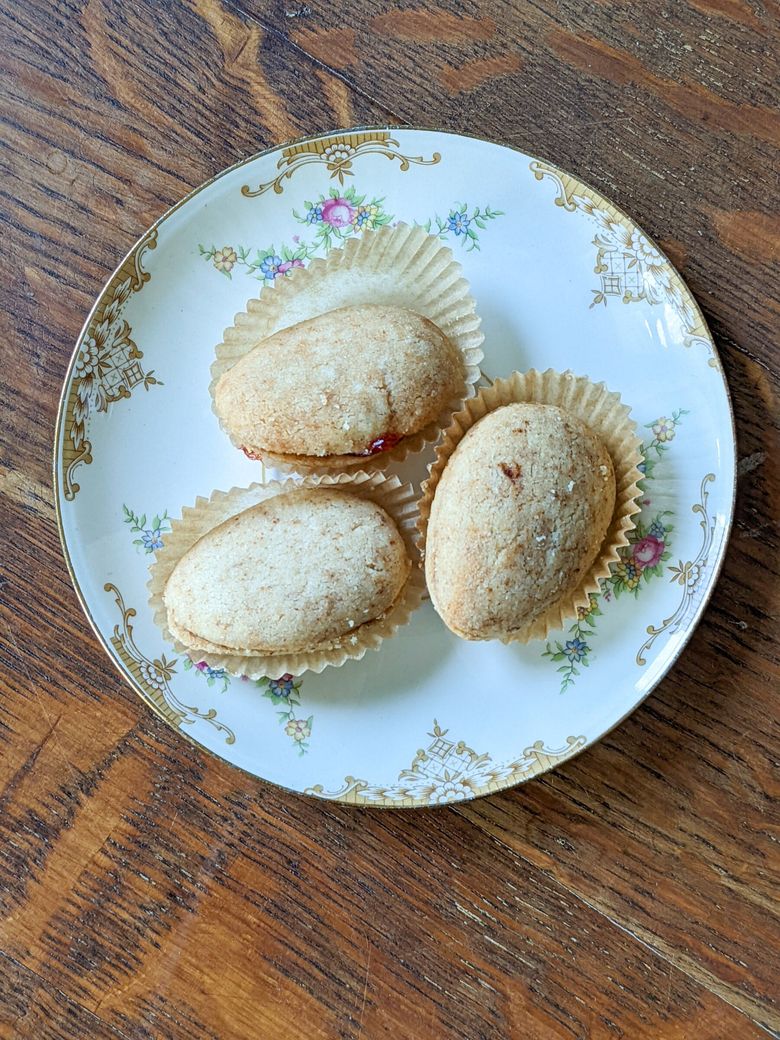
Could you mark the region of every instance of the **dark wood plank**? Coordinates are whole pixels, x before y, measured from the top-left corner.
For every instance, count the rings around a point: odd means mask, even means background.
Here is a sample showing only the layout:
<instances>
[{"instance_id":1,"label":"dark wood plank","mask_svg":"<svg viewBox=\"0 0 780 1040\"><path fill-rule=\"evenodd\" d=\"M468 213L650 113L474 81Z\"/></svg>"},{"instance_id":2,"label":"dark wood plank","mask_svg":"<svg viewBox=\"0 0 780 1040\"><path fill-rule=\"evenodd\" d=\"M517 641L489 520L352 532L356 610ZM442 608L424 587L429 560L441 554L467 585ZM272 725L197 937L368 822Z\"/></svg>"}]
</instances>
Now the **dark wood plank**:
<instances>
[{"instance_id":1,"label":"dark wood plank","mask_svg":"<svg viewBox=\"0 0 780 1040\"><path fill-rule=\"evenodd\" d=\"M68 999L38 976L0 952L0 1036L5 1040L58 1040L64 1036L88 1037L92 1040L123 1040L125 1034L109 1026L98 1017Z\"/></svg>"},{"instance_id":2,"label":"dark wood plank","mask_svg":"<svg viewBox=\"0 0 780 1040\"><path fill-rule=\"evenodd\" d=\"M613 1022L628 1036L687 1035L720 1039L725 1029L746 1037L764 1035L733 1008L518 857L450 811L415 814L379 814L295 799L274 791L256 792L227 767L210 763L149 716L109 747L109 736L75 767L77 733L60 732L56 744L45 726L34 749L35 765L8 790L0 863L25 885L4 882L4 941L10 956L110 1027L129 1037L357 1036L372 1035L479 1037L508 1036L521 1024L529 1037L605 1035Z\"/></svg>"},{"instance_id":3,"label":"dark wood plank","mask_svg":"<svg viewBox=\"0 0 780 1040\"><path fill-rule=\"evenodd\" d=\"M772 169L777 132L769 5L732 0L625 8L573 3L414 5L406 10L364 0L338 5L209 0L157 4L1 2L4 257L9 274L0 281L0 331L8 345L0 394L0 522L6 541L0 587L0 1036L80 1037L409 1036L750 1037L780 1030L777 1005L776 826L777 550L776 351L778 231ZM737 519L724 573L705 620L674 671L640 710L599 746L538 783L455 810L406 815L370 813L296 798L252 782L167 731L117 679L78 610L59 552L51 501L49 451L60 381L84 314L117 260L147 226L191 187L260 147L323 127L391 121L444 125L496 137L555 160L597 185L659 237L698 295L712 324L732 386L742 459Z\"/></svg>"}]
</instances>

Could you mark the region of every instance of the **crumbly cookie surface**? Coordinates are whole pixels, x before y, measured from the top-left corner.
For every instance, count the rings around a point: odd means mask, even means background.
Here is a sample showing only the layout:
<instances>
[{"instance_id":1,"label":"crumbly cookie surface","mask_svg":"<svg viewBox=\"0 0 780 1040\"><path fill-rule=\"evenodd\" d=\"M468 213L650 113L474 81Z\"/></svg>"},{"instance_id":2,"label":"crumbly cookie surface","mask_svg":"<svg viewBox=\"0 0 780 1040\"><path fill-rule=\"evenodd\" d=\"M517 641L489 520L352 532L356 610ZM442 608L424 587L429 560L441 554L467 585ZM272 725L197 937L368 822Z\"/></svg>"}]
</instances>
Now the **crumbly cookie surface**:
<instances>
[{"instance_id":1,"label":"crumbly cookie surface","mask_svg":"<svg viewBox=\"0 0 780 1040\"><path fill-rule=\"evenodd\" d=\"M235 442L253 454L272 453L279 456L371 455L426 427L465 392L464 362L458 350L434 323L418 314L395 307L366 305L336 309L282 330L265 340L221 377L215 391L215 409Z\"/></svg>"},{"instance_id":2,"label":"crumbly cookie surface","mask_svg":"<svg viewBox=\"0 0 780 1040\"><path fill-rule=\"evenodd\" d=\"M379 505L343 491L319 488L296 490L281 494L247 510L207 533L180 559L167 582L164 598L171 634L192 649L216 652L254 652L265 654L308 651L330 646L386 612L399 596L411 571L411 562L395 523Z\"/></svg>"},{"instance_id":3,"label":"crumbly cookie surface","mask_svg":"<svg viewBox=\"0 0 780 1040\"><path fill-rule=\"evenodd\" d=\"M555 603L574 592L597 556L611 520L615 502L615 480L612 461L602 442L582 422L556 407L533 404L508 404L488 414L469 430L451 456L435 491L426 538L426 579L435 608L451 630L467 639L503 638L524 632Z\"/></svg>"}]
</instances>

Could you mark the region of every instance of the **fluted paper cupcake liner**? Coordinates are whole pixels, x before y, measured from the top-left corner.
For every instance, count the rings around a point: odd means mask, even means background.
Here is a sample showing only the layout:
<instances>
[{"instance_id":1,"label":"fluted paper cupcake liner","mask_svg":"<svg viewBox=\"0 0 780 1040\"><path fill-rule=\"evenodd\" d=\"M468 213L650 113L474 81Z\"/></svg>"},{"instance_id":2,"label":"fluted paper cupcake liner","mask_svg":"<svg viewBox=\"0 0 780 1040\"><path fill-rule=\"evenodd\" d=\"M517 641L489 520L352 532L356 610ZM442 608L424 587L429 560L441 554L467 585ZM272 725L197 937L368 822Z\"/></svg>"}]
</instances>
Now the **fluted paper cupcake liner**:
<instances>
[{"instance_id":1,"label":"fluted paper cupcake liner","mask_svg":"<svg viewBox=\"0 0 780 1040\"><path fill-rule=\"evenodd\" d=\"M557 406L581 420L602 440L612 459L616 484L616 500L612 519L596 559L573 594L555 603L527 629L502 639L506 643L543 639L577 617L579 608L588 608L590 595L600 592L600 581L610 575L610 566L620 560L619 550L629 544L628 535L635 526L634 516L641 510L636 500L640 493L638 482L642 476L639 469L641 441L627 405L623 404L618 393L610 391L604 383L593 383L586 377L567 372L559 373L550 369L543 372L531 370L525 373L515 372L482 390L455 415L436 450L436 457L429 469L429 476L422 484L419 505L418 542L424 559L428 522L437 484L452 454L469 429L490 412L511 403L535 403Z\"/></svg>"},{"instance_id":2,"label":"fluted paper cupcake liner","mask_svg":"<svg viewBox=\"0 0 780 1040\"><path fill-rule=\"evenodd\" d=\"M340 307L365 304L392 305L419 313L436 324L463 356L466 383L463 396L449 402L438 418L416 434L405 437L394 448L371 457L342 455L319 459L263 451L263 461L282 470L302 473L329 472L350 469L381 469L392 461L399 461L437 439L464 400L474 396L483 357L483 336L475 303L460 264L455 261L450 249L423 228L401 224L364 233L302 268L298 268L261 290L259 297L248 300L246 311L237 314L232 325L226 329L211 367L210 394L214 411L215 389L220 377L267 337L280 330Z\"/></svg>"},{"instance_id":3,"label":"fluted paper cupcake liner","mask_svg":"<svg viewBox=\"0 0 780 1040\"><path fill-rule=\"evenodd\" d=\"M154 620L177 651L198 661L203 660L212 668L225 668L229 673L253 679L276 678L285 674L299 675L306 671L320 672L328 666L340 666L348 660L362 658L368 650L375 650L407 622L423 598L425 587L415 540L417 514L416 493L410 484L402 484L398 477L363 471L252 484L248 487L215 492L207 499L199 496L193 506L183 508L181 518L173 520L163 548L156 552L148 584ZM274 496L303 488L313 488L318 486L335 488L371 501L382 507L395 522L412 562L410 574L400 594L385 614L356 628L328 646L308 652L272 654L258 654L251 651L226 653L224 648L205 649L187 645L171 633L163 596L167 582L177 563L199 539L228 519Z\"/></svg>"}]
</instances>

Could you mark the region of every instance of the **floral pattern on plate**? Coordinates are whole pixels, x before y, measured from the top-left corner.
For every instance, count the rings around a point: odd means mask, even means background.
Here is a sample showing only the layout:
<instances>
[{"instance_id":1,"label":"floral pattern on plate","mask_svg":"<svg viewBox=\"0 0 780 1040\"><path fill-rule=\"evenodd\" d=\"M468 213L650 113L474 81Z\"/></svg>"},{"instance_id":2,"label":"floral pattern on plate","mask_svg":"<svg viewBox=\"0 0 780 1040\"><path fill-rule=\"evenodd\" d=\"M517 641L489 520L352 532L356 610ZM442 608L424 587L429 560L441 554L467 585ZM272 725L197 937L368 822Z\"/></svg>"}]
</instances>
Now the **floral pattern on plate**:
<instances>
[{"instance_id":1,"label":"floral pattern on plate","mask_svg":"<svg viewBox=\"0 0 780 1040\"><path fill-rule=\"evenodd\" d=\"M127 505L123 503L124 522L129 525L130 532L139 536L133 539L133 543L138 549L142 548L146 554L150 554L163 547L163 535L170 530L170 523L167 510L159 515L155 515L148 524L146 513L140 516L134 513Z\"/></svg>"},{"instance_id":2,"label":"floral pattern on plate","mask_svg":"<svg viewBox=\"0 0 780 1040\"><path fill-rule=\"evenodd\" d=\"M221 693L226 692L230 684L230 674L223 668L212 668L205 660L195 661L188 657L183 660L183 667L185 671L191 671L194 669L196 674L203 676L206 680L207 686L212 687L218 683L221 687Z\"/></svg>"},{"instance_id":3,"label":"floral pattern on plate","mask_svg":"<svg viewBox=\"0 0 780 1040\"><path fill-rule=\"evenodd\" d=\"M446 239L452 236L470 251L479 249L479 235L475 227L484 230L487 226L487 222L504 215L503 211L492 209L489 205L483 208L473 207L470 211L466 203L456 204L444 219L436 215L423 225L430 233L437 234L441 239Z\"/></svg>"},{"instance_id":4,"label":"floral pattern on plate","mask_svg":"<svg viewBox=\"0 0 780 1040\"><path fill-rule=\"evenodd\" d=\"M292 246L282 245L277 249L273 244L263 249L255 249L253 254L252 249L239 245L235 249L228 244L218 249L213 245L209 247L199 245L200 255L206 260L211 261L216 270L231 280L234 267L244 269L245 273L261 281L272 283L279 275L285 275L296 268L304 266L304 261L311 259L316 253L316 248L300 242L300 236L293 236Z\"/></svg>"},{"instance_id":5,"label":"floral pattern on plate","mask_svg":"<svg viewBox=\"0 0 780 1040\"><path fill-rule=\"evenodd\" d=\"M374 197L369 201L366 194L359 194L353 185L341 193L332 188L327 195L322 195L314 202L306 201L303 215L293 209L293 215L298 222L315 229L314 249L328 250L336 243L364 230L373 230L390 223L394 218L384 210L384 198Z\"/></svg>"},{"instance_id":6,"label":"floral pattern on plate","mask_svg":"<svg viewBox=\"0 0 780 1040\"><path fill-rule=\"evenodd\" d=\"M288 673L276 679L262 679L257 681L256 685L263 690L263 696L269 698L276 707L281 706L277 713L280 723L284 725L285 732L296 747L300 756L309 751L309 744L313 723L313 714L304 719L296 715L295 708L300 706L300 691L302 680Z\"/></svg>"},{"instance_id":7,"label":"floral pattern on plate","mask_svg":"<svg viewBox=\"0 0 780 1040\"><path fill-rule=\"evenodd\" d=\"M302 233L293 235L289 244L259 248L227 244L220 247L198 243L199 256L212 264L216 271L230 279L236 269L266 284L273 283L277 277L285 275L354 235L392 223L397 218L386 211L384 197L360 194L353 185L341 192L333 188L326 194L322 194L314 201L305 201L303 212L293 209L292 217L314 233L307 242ZM421 223L411 222L444 239L453 238L469 251L480 249L479 231L486 229L489 222L503 216L505 212L489 207L470 207L465 203L455 203L444 219L436 215Z\"/></svg>"},{"instance_id":8,"label":"floral pattern on plate","mask_svg":"<svg viewBox=\"0 0 780 1040\"><path fill-rule=\"evenodd\" d=\"M542 656L557 664L561 676L560 693L564 692L575 683L582 667L588 667L593 649L591 645L596 635L597 618L602 616L601 603L620 598L621 594L630 593L636 598L646 582L663 575L663 564L670 556L670 541L673 527L669 519L672 511L666 510L648 514L647 507L651 505L651 500L643 498L643 509L629 538L630 544L619 550L620 560L615 564L609 577L601 581L601 593L591 595L589 606L579 608L577 619L568 630L564 639L548 641ZM670 417L663 416L645 425L653 434L653 438L641 447L642 460L639 465L644 477L640 484L641 491L646 494L648 481L653 479L654 469L666 452L686 411L678 408Z\"/></svg>"}]
</instances>

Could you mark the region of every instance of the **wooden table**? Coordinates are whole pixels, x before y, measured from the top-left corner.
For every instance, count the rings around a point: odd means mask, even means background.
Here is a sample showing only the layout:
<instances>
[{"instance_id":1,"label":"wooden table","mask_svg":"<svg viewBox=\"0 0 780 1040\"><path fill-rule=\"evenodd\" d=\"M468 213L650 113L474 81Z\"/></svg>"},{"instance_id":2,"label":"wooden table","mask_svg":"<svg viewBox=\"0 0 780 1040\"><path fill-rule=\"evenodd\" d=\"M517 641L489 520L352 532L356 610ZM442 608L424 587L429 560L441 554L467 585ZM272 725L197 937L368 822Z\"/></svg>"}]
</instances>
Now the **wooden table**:
<instances>
[{"instance_id":1,"label":"wooden table","mask_svg":"<svg viewBox=\"0 0 780 1040\"><path fill-rule=\"evenodd\" d=\"M0 1035L10 1038L502 1038L516 1037L747 1038L780 1031L777 898L776 729L778 564L774 511L780 502L776 423L779 224L777 214L777 7L774 0L688 0L619 5L560 0L410 3L220 0L58 0L0 0L3 78L3 361L0 478L3 530L0 726ZM61 557L52 506L51 443L59 390L74 340L92 300L126 249L165 208L226 165L272 143L331 126L408 122L479 133L547 157L593 183L661 241L705 309L731 384L739 434L739 493L735 526L723 574L704 620L674 670L636 713L597 747L521 789L446 810L392 813L321 804L252 782L169 731L120 681L81 615Z\"/></svg>"}]
</instances>

